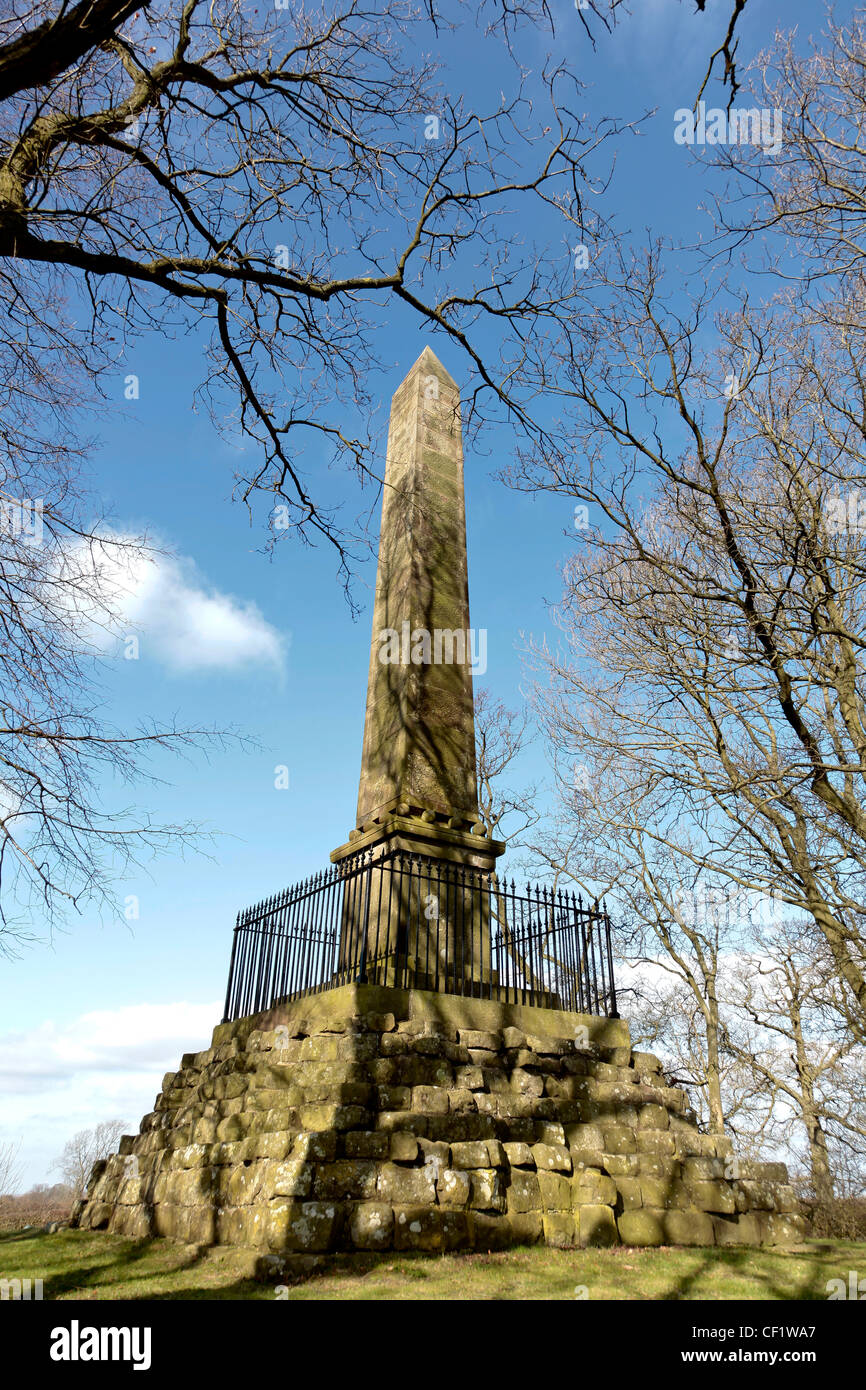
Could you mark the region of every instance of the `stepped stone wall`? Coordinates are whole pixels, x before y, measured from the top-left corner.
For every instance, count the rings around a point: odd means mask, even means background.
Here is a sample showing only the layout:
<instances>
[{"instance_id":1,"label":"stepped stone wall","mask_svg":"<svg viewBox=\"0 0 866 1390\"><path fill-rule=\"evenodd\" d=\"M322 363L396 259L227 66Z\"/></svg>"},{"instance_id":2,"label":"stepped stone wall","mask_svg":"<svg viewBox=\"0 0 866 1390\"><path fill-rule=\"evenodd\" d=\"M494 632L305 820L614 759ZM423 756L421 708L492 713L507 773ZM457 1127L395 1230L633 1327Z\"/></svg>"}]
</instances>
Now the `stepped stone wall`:
<instances>
[{"instance_id":1,"label":"stepped stone wall","mask_svg":"<svg viewBox=\"0 0 866 1390\"><path fill-rule=\"evenodd\" d=\"M216 1028L211 1049L184 1056L178 1073L169 1073L139 1135L123 1137L118 1154L95 1166L86 1196L73 1213L73 1224L138 1237L161 1235L193 1243L248 1246L273 1259L333 1251L492 1249L541 1241L553 1246L774 1244L800 1239L807 1227L783 1165L737 1161L726 1138L699 1133L683 1090L666 1086L657 1058L631 1049L626 1022L536 1008L369 986L347 986Z\"/></svg>"}]
</instances>

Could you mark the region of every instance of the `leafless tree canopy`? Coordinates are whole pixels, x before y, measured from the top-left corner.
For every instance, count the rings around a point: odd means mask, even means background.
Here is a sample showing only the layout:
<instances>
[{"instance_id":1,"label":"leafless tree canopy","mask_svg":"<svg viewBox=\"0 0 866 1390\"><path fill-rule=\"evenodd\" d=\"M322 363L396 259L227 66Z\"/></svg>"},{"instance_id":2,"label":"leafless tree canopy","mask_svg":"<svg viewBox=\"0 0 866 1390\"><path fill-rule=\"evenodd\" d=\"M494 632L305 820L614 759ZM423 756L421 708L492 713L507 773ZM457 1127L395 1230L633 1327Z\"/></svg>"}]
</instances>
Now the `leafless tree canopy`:
<instances>
[{"instance_id":1,"label":"leafless tree canopy","mask_svg":"<svg viewBox=\"0 0 866 1390\"><path fill-rule=\"evenodd\" d=\"M20 1185L22 1173L22 1163L18 1154L18 1145L13 1141L3 1141L0 1145L0 1199L14 1195Z\"/></svg>"},{"instance_id":2,"label":"leafless tree canopy","mask_svg":"<svg viewBox=\"0 0 866 1390\"><path fill-rule=\"evenodd\" d=\"M346 0L345 5L253 7L239 0L129 0L15 0L0 25L0 284L21 348L7 346L5 375L41 422L43 447L58 439L53 373L75 370L82 398L104 392L106 370L140 332L204 329L209 372L200 389L218 417L255 443L238 479L245 500L261 489L285 511L280 520L303 539L332 541L346 576L354 531L324 502L302 457L305 447L349 464L363 476L375 466L370 437L345 431L346 405L369 406L368 376L377 361L373 332L395 308L455 342L472 372L471 421L496 414L533 433L531 350L567 312L573 286L567 237L597 220L583 206L586 178L599 176L591 157L615 128L610 122L593 131L574 111L579 85L569 65L550 65L530 93L515 61L513 85L496 110L482 111L448 96L425 49L451 21L434 0L417 11L405 0ZM544 0L490 0L479 12L496 42L512 43L521 26L552 24ZM626 10L617 0L594 0L579 12L591 50L593 23L612 26ZM513 219L516 211L544 227L553 245L526 245ZM734 0L724 54L726 79L733 79L731 40L745 0ZM481 352L482 331L495 343Z\"/></svg>"},{"instance_id":3,"label":"leafless tree canopy","mask_svg":"<svg viewBox=\"0 0 866 1390\"><path fill-rule=\"evenodd\" d=\"M261 488L286 509L291 528L308 541L327 536L347 566L346 536L333 513L320 504L300 456L311 439L363 472L373 465L368 440L345 433L346 403L368 405L367 375L376 362L372 337L390 303L452 338L467 353L477 375L476 412L491 404L528 428L512 326L538 334L568 299L570 261L522 245L508 217L523 198L580 224L584 161L605 137L585 129L571 108L577 84L563 68L546 73L547 112L535 112L515 71L514 89L493 112L476 111L442 93L422 47L432 32L403 0L377 5L351 0L343 7L254 9L238 0L86 5L92 41L86 44L69 5L16 5L1 28L0 77L7 91L0 128L0 248L4 293L32 345L66 352L96 391L102 385L110 340L127 343L147 328L170 334L197 323L207 331L208 376L200 388L219 416L236 407L230 426L257 442L240 482L244 497ZM474 340L481 326L501 329L502 362L483 361ZM31 390L49 414L44 383L31 371Z\"/></svg>"},{"instance_id":4,"label":"leafless tree canopy","mask_svg":"<svg viewBox=\"0 0 866 1390\"><path fill-rule=\"evenodd\" d=\"M718 150L714 160L731 175L716 205L717 219L730 245L742 246L761 233L774 252L776 268L786 277L814 282L831 277L863 275L866 240L866 133L862 119L866 105L866 77L863 55L866 44L866 17L860 8L844 23L837 22L829 9L824 14L823 32L804 53L800 36L780 27L772 46L750 63L748 87L751 98L760 106L776 109L783 115L784 139L780 154L768 163L753 146L729 147ZM785 255L780 237L796 250L796 261Z\"/></svg>"},{"instance_id":5,"label":"leafless tree canopy","mask_svg":"<svg viewBox=\"0 0 866 1390\"><path fill-rule=\"evenodd\" d=\"M125 1122L120 1120L110 1120L98 1123L94 1128L78 1131L65 1145L62 1153L54 1165L73 1192L75 1200L83 1194L94 1163L116 1152L121 1137L125 1130Z\"/></svg>"},{"instance_id":6,"label":"leafless tree canopy","mask_svg":"<svg viewBox=\"0 0 866 1390\"><path fill-rule=\"evenodd\" d=\"M510 710L487 689L483 688L475 692L474 709L476 749L477 788L480 818L491 838L506 838L516 842L538 819L537 803L538 789L534 784L517 789L508 785L506 779L514 775L512 765L533 737L528 710Z\"/></svg>"},{"instance_id":7,"label":"leafless tree canopy","mask_svg":"<svg viewBox=\"0 0 866 1390\"><path fill-rule=\"evenodd\" d=\"M861 409L865 349L858 296L804 314L792 304L712 306L711 292L697 291L690 309L671 307L656 251L609 275L604 313L586 318L581 351L563 365L578 403L576 458L525 466L516 477L519 486L543 486L586 498L596 516L567 567L563 619L578 660L565 665L550 654L543 658L572 694L559 703L558 724L576 743L603 750L603 764L628 799L606 798L613 816L639 808L642 829L670 848L684 819L698 831L689 855L751 889L775 893L811 914L830 945L862 1025L864 1013L863 856L863 676L864 530L848 524L848 503L866 483ZM712 321L718 348L706 353L698 341Z\"/></svg>"}]
</instances>

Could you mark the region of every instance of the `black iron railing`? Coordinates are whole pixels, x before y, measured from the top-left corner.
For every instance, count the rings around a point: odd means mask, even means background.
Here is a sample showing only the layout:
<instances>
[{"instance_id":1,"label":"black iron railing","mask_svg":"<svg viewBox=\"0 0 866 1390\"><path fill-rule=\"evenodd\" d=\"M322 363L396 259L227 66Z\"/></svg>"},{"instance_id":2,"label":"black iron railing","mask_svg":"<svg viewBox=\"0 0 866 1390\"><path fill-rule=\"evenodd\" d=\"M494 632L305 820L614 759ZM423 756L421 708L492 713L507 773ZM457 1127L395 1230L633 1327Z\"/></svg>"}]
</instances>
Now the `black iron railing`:
<instances>
[{"instance_id":1,"label":"black iron railing","mask_svg":"<svg viewBox=\"0 0 866 1390\"><path fill-rule=\"evenodd\" d=\"M618 1018L609 919L604 905L585 903L580 895L537 885L522 892L495 874L431 858L400 853L378 860L370 852L349 858L238 914L234 935L224 1016L225 1022L260 1012L276 1004L351 982L421 988Z\"/></svg>"}]
</instances>

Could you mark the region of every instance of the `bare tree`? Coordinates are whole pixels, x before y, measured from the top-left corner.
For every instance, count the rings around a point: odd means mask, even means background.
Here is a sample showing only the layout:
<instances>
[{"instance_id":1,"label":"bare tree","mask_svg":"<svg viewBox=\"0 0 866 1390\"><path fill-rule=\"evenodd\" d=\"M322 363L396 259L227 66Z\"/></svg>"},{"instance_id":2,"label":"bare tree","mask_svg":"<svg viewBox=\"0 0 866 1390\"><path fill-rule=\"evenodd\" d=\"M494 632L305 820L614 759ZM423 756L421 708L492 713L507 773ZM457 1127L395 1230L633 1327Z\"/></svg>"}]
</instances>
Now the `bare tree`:
<instances>
[{"instance_id":1,"label":"bare tree","mask_svg":"<svg viewBox=\"0 0 866 1390\"><path fill-rule=\"evenodd\" d=\"M560 241L566 228L580 229L586 163L615 127L590 133L570 110L578 86L560 66L544 74L547 108L523 93L516 65L514 90L492 112L469 109L440 90L435 64L406 56L408 43L435 36L438 10L424 17L402 0L347 0L343 6L254 10L240 0L165 0L161 3L78 5L72 13L58 0L32 0L0 22L0 91L0 262L3 292L32 352L70 356L94 392L104 391L109 358L147 329L166 335L197 325L209 334L210 373L200 389L219 423L237 405L229 427L256 442L238 482L245 500L260 489L270 496L275 528L334 544L345 576L351 553L351 535L320 498L301 461L304 444L317 442L364 477L375 466L370 438L345 432L345 403L372 408L368 374L378 365L373 330L388 305L454 341L475 374L469 422L491 409L532 430L519 363L518 327L533 339L565 313L575 280L566 245L553 258L525 245L506 219L525 201ZM475 344L483 329L499 334L502 363ZM37 368L29 373L30 392L46 413L51 405ZM512 24L529 23L537 7L525 4L509 12ZM472 245L468 278L461 251Z\"/></svg>"},{"instance_id":2,"label":"bare tree","mask_svg":"<svg viewBox=\"0 0 866 1390\"><path fill-rule=\"evenodd\" d=\"M603 711L592 708L590 738L569 704L578 691L571 683L572 671L544 647L539 658L550 683L537 686L533 699L557 772L559 801L555 813L544 821L529 844L534 855L548 866L555 879L575 882L591 899L609 895L615 905L617 954L629 977L618 991L628 1001L627 1014L662 1018L671 995L677 999L677 1022L668 1029L668 1046L682 1061L688 1051L688 1084L699 1089L710 1133L723 1133L727 1121L723 1096L722 1007L719 985L722 954L742 937L742 903L724 876L713 874L707 864L695 867L695 840L687 837L682 825L668 826L663 839L658 833L659 787L644 784L641 769L618 746L619 728L605 727ZM691 1027L683 1034L682 1019L689 1018Z\"/></svg>"},{"instance_id":3,"label":"bare tree","mask_svg":"<svg viewBox=\"0 0 866 1390\"><path fill-rule=\"evenodd\" d=\"M14 328L0 379L16 374L43 431L34 448L52 447L58 409L46 378L63 364L80 374L84 396L98 399L139 333L202 330L211 370L200 390L219 423L233 409L230 426L255 444L237 478L242 497L269 496L272 526L312 542L327 538L346 577L358 532L325 503L301 456L305 445L320 447L364 478L377 472L373 439L363 417L371 405L370 372L380 365L373 336L382 315L398 311L454 343L470 372L468 425L494 416L535 437L546 431L533 416L533 352L566 317L575 290L569 239L598 232L598 218L583 205L587 178L605 179L592 158L617 128L612 121L593 131L575 109L580 85L564 63L549 63L528 88L515 61L513 83L498 108L485 112L447 96L422 46L456 21L431 0L420 11L405 0L346 0L343 5L252 7L240 0L16 0L0 22L0 286ZM546 0L488 0L481 13L510 49L522 29L552 23ZM591 39L593 18L609 27L626 11L619 0L593 0L578 13ZM745 0L732 0L728 33L710 63L723 56L725 81L735 82L732 39ZM533 221L545 243L532 247L514 221L516 211ZM347 401L363 412L358 434L344 425ZM16 447L28 434L18 427L7 438Z\"/></svg>"},{"instance_id":4,"label":"bare tree","mask_svg":"<svg viewBox=\"0 0 866 1390\"><path fill-rule=\"evenodd\" d=\"M121 1138L126 1128L126 1121L109 1120L98 1123L94 1128L78 1131L66 1144L54 1167L60 1172L64 1182L72 1189L76 1201L84 1193L89 1176L94 1164L116 1152Z\"/></svg>"},{"instance_id":5,"label":"bare tree","mask_svg":"<svg viewBox=\"0 0 866 1390\"><path fill-rule=\"evenodd\" d=\"M699 289L685 307L670 303L657 247L644 259L607 266L603 304L588 310L560 371L575 399L575 445L570 455L524 462L513 481L582 498L595 516L567 565L562 610L571 659L540 653L564 693L571 741L596 751L604 766L626 769L610 822L639 804L643 831L661 847L684 853L678 827L687 826L692 864L749 892L771 894L812 916L847 987L853 1025L862 1032L866 1018L864 739L863 672L866 528L848 523L849 504L865 481L863 418L866 348L858 293L807 310L787 299L763 307L725 298L716 285Z\"/></svg>"},{"instance_id":6,"label":"bare tree","mask_svg":"<svg viewBox=\"0 0 866 1390\"><path fill-rule=\"evenodd\" d=\"M761 1131L792 1147L792 1119L804 1136L805 1166L814 1198L824 1205L834 1199L834 1176L837 1168L849 1175L853 1168L866 1177L866 1109L863 1098L864 1049L851 1035L840 985L827 949L816 949L815 935L803 921L788 919L757 932L752 951L734 962L727 983L726 1049L752 1078Z\"/></svg>"},{"instance_id":7,"label":"bare tree","mask_svg":"<svg viewBox=\"0 0 866 1390\"><path fill-rule=\"evenodd\" d=\"M507 787L502 780L522 751L532 740L529 712L525 707L520 711L510 710L487 689L483 688L476 691L474 699L474 714L476 741L476 778L480 819L490 838L504 837L514 842L540 818L537 809L538 788L536 784L517 790ZM504 823L510 821L507 837Z\"/></svg>"},{"instance_id":8,"label":"bare tree","mask_svg":"<svg viewBox=\"0 0 866 1390\"><path fill-rule=\"evenodd\" d=\"M842 23L835 22L831 6L825 5L822 41L809 40L809 52L800 51L797 33L778 29L773 44L749 65L749 91L756 104L780 111L785 127L781 154L768 163L754 146L720 147L713 152L713 161L733 175L716 206L718 223L740 244L744 235L772 234L765 241L776 250L795 247L798 260L783 255L776 268L789 278L803 275L808 283L830 276L863 276L866 238L866 78L862 59L866 40L866 18L861 7Z\"/></svg>"},{"instance_id":9,"label":"bare tree","mask_svg":"<svg viewBox=\"0 0 866 1390\"><path fill-rule=\"evenodd\" d=\"M43 461L30 470L28 497L11 495L8 478L0 480L0 503L18 522L0 528L0 595L3 610L0 643L0 949L9 953L39 938L34 919L50 926L87 904L117 912L116 892L130 866L153 854L205 842L191 823L159 823L143 809L126 807L105 789L109 777L120 787L153 779L148 760L153 753L222 743L234 734L151 721L132 729L117 729L104 717L100 686L118 644L125 597L138 568L158 558L143 538L113 536L81 520L82 507L61 464Z\"/></svg>"},{"instance_id":10,"label":"bare tree","mask_svg":"<svg viewBox=\"0 0 866 1390\"><path fill-rule=\"evenodd\" d=\"M766 1088L727 1046L731 1020L728 978L730 961L720 955L718 977L718 994L721 1001L718 1055L715 1059L724 1125L719 1129L712 1111L714 1074L707 1044L706 1016L702 1001L687 981L679 980L673 972L660 971L656 962L639 967L628 1015L633 1045L649 1049L661 1057L669 1084L687 1090L699 1129L712 1133L727 1132L735 1136L738 1156L761 1161L777 1156L786 1147L775 1143L776 1135L768 1132L773 1106L768 1106Z\"/></svg>"},{"instance_id":11,"label":"bare tree","mask_svg":"<svg viewBox=\"0 0 866 1390\"><path fill-rule=\"evenodd\" d=\"M0 1197L7 1197L16 1193L20 1185L22 1174L22 1165L18 1155L19 1146L11 1141L4 1141L0 1146Z\"/></svg>"}]
</instances>

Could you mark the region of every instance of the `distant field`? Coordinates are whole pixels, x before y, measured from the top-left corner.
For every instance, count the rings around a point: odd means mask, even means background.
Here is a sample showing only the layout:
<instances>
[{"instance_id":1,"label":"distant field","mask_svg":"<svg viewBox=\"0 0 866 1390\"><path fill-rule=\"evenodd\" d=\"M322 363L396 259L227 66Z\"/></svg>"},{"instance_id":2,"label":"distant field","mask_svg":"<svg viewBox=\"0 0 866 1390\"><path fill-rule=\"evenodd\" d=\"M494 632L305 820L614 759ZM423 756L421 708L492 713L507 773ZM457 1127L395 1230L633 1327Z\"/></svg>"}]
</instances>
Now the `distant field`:
<instances>
[{"instance_id":1,"label":"distant field","mask_svg":"<svg viewBox=\"0 0 866 1390\"><path fill-rule=\"evenodd\" d=\"M158 1299L331 1300L542 1300L546 1299L633 1300L827 1300L829 1279L848 1279L849 1270L866 1270L866 1243L812 1240L788 1249L674 1248L559 1251L538 1246L491 1254L331 1256L324 1270L299 1277L273 1276L268 1282L251 1278L255 1258L251 1252L222 1248L206 1251L164 1240L137 1241L90 1231L66 1230L53 1234L25 1231L0 1235L0 1278L42 1279L43 1299L136 1300Z\"/></svg>"}]
</instances>

